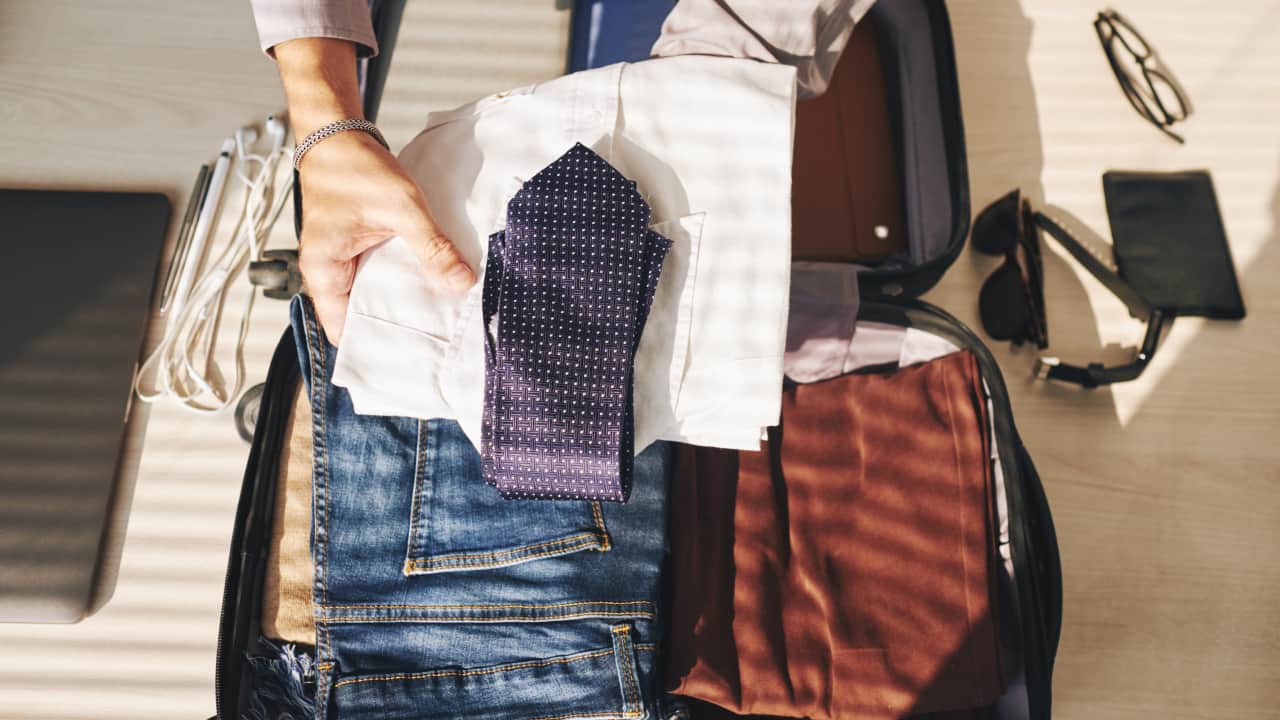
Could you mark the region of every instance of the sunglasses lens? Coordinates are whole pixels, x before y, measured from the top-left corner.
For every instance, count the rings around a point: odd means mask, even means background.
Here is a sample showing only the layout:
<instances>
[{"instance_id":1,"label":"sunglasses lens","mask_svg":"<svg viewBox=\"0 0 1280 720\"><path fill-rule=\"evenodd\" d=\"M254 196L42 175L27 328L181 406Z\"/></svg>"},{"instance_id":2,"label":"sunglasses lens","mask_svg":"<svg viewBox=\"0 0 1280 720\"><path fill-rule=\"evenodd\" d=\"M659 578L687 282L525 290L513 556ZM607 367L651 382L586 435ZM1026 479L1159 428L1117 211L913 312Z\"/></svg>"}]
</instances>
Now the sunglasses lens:
<instances>
[{"instance_id":1,"label":"sunglasses lens","mask_svg":"<svg viewBox=\"0 0 1280 720\"><path fill-rule=\"evenodd\" d=\"M975 250L987 254L996 255L1005 254L1017 242L1020 195L1014 191L994 202L981 211L974 221L972 233L972 244Z\"/></svg>"},{"instance_id":2,"label":"sunglasses lens","mask_svg":"<svg viewBox=\"0 0 1280 720\"><path fill-rule=\"evenodd\" d=\"M1031 310L1028 306L1025 286L1018 266L1014 263L1006 263L994 272L987 280L980 291L979 302L980 317L986 332L996 340L1020 340L1025 337L1029 323Z\"/></svg>"}]
</instances>

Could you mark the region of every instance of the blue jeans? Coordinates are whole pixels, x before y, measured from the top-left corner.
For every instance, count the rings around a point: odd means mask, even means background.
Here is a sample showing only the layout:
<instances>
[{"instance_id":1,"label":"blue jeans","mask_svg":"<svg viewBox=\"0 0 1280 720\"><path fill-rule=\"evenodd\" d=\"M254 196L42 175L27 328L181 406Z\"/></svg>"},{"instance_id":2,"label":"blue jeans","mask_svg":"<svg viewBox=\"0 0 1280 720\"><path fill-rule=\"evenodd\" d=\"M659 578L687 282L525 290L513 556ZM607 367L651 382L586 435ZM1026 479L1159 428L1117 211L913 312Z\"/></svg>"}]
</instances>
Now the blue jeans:
<instances>
[{"instance_id":1,"label":"blue jeans","mask_svg":"<svg viewBox=\"0 0 1280 720\"><path fill-rule=\"evenodd\" d=\"M308 298L298 296L290 314L313 412L313 592L317 637L317 704L319 718L554 720L645 720L658 717L659 580L664 548L670 445L657 443L635 459L633 494L627 504L581 501L505 500L482 480L479 455L454 421L355 415L347 392L331 384L335 348L323 337Z\"/></svg>"}]
</instances>

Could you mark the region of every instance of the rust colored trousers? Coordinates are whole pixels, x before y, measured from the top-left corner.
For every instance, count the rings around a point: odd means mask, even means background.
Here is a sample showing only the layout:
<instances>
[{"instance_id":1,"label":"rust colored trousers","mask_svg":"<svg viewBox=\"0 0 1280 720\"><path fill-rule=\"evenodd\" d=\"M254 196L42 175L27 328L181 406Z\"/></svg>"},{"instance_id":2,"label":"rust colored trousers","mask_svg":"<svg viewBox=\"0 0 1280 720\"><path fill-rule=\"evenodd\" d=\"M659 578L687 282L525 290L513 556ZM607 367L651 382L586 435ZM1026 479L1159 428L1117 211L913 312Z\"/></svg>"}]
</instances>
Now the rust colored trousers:
<instances>
[{"instance_id":1,"label":"rust colored trousers","mask_svg":"<svg viewBox=\"0 0 1280 720\"><path fill-rule=\"evenodd\" d=\"M922 713L981 707L995 701L1003 686L994 613L994 525L987 407L976 362L969 352L959 352L922 364L880 374L855 374L785 389L781 425L770 430L767 446L757 453L686 447L678 459L670 499L672 626L668 686L674 691L737 713L820 719L892 719Z\"/></svg>"}]
</instances>

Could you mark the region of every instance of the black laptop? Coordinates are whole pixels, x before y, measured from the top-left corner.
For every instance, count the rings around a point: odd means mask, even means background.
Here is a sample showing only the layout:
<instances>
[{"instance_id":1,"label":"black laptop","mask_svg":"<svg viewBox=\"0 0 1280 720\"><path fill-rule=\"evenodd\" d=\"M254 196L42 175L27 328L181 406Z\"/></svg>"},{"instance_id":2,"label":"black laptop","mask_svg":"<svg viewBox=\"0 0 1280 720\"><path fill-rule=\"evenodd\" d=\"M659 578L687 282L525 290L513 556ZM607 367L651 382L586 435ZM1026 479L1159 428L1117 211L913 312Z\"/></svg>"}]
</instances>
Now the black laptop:
<instances>
[{"instance_id":1,"label":"black laptop","mask_svg":"<svg viewBox=\"0 0 1280 720\"><path fill-rule=\"evenodd\" d=\"M125 423L135 365L139 360L170 213L170 202L162 194L0 190L0 622L75 622L90 612L121 466Z\"/></svg>"}]
</instances>

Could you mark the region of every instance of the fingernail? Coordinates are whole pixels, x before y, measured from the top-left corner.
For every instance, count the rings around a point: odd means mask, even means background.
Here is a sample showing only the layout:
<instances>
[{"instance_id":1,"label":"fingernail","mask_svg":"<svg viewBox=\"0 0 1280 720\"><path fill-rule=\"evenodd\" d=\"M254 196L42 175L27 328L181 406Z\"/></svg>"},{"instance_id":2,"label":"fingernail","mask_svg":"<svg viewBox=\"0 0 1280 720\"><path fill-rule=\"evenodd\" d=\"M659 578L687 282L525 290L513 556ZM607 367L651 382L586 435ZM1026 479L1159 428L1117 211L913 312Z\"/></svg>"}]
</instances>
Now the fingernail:
<instances>
[{"instance_id":1,"label":"fingernail","mask_svg":"<svg viewBox=\"0 0 1280 720\"><path fill-rule=\"evenodd\" d=\"M455 291L462 291L468 289L474 285L475 281L475 277L471 269L464 264L457 264L447 274L445 279L448 286Z\"/></svg>"}]
</instances>

